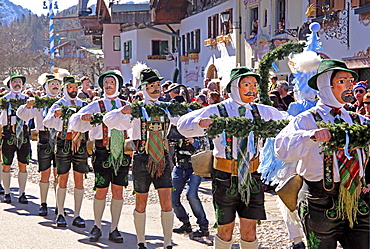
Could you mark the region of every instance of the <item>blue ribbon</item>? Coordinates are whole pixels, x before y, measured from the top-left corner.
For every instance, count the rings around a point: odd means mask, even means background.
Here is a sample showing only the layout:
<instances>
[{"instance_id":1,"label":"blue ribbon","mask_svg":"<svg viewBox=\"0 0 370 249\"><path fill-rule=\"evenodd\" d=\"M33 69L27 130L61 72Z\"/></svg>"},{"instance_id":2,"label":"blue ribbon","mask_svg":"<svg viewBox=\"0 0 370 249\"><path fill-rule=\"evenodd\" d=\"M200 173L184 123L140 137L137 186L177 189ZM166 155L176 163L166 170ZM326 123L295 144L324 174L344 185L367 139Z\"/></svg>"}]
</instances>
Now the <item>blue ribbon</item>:
<instances>
[{"instance_id":1,"label":"blue ribbon","mask_svg":"<svg viewBox=\"0 0 370 249\"><path fill-rule=\"evenodd\" d=\"M349 143L350 142L349 139L348 131L346 130L345 129L346 136L346 140L344 150L345 155L349 161L350 160L352 159L352 157L349 153L348 149Z\"/></svg>"},{"instance_id":2,"label":"blue ribbon","mask_svg":"<svg viewBox=\"0 0 370 249\"><path fill-rule=\"evenodd\" d=\"M169 111L167 107L165 108L161 108L166 114L168 117L172 117L172 116Z\"/></svg>"},{"instance_id":3,"label":"blue ribbon","mask_svg":"<svg viewBox=\"0 0 370 249\"><path fill-rule=\"evenodd\" d=\"M224 145L222 146L227 147L226 134L225 130L224 129L221 135L222 137L221 145Z\"/></svg>"},{"instance_id":4,"label":"blue ribbon","mask_svg":"<svg viewBox=\"0 0 370 249\"><path fill-rule=\"evenodd\" d=\"M43 115L42 113L43 117L46 117L47 113L47 108L45 105L43 108Z\"/></svg>"},{"instance_id":5,"label":"blue ribbon","mask_svg":"<svg viewBox=\"0 0 370 249\"><path fill-rule=\"evenodd\" d=\"M254 131L250 131L249 136L248 134L247 148L247 152L250 152L255 154L256 152L254 141Z\"/></svg>"},{"instance_id":6,"label":"blue ribbon","mask_svg":"<svg viewBox=\"0 0 370 249\"><path fill-rule=\"evenodd\" d=\"M12 113L11 104L9 100L8 110L8 114L10 117Z\"/></svg>"},{"instance_id":7,"label":"blue ribbon","mask_svg":"<svg viewBox=\"0 0 370 249\"><path fill-rule=\"evenodd\" d=\"M141 107L142 115L144 118L144 119L149 120L149 116L145 108L143 107Z\"/></svg>"}]
</instances>

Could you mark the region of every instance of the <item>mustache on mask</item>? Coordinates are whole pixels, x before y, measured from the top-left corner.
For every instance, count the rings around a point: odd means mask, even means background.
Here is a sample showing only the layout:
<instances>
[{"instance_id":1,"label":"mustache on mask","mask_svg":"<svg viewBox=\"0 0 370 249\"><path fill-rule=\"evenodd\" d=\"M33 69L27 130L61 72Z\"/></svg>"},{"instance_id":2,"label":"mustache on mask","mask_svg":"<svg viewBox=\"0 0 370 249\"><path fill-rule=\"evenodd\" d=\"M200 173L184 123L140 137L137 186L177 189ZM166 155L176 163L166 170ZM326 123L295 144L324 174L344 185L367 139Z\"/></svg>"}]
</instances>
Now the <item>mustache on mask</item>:
<instances>
[{"instance_id":1,"label":"mustache on mask","mask_svg":"<svg viewBox=\"0 0 370 249\"><path fill-rule=\"evenodd\" d=\"M110 86L108 86L104 88L107 89L105 90L112 89L114 88Z\"/></svg>"},{"instance_id":2,"label":"mustache on mask","mask_svg":"<svg viewBox=\"0 0 370 249\"><path fill-rule=\"evenodd\" d=\"M59 88L57 87L55 87L51 89L55 90L59 90Z\"/></svg>"},{"instance_id":3,"label":"mustache on mask","mask_svg":"<svg viewBox=\"0 0 370 249\"><path fill-rule=\"evenodd\" d=\"M20 88L21 88L21 85L17 84L13 86L13 89Z\"/></svg>"},{"instance_id":4,"label":"mustache on mask","mask_svg":"<svg viewBox=\"0 0 370 249\"><path fill-rule=\"evenodd\" d=\"M255 93L253 92L249 92L245 94L243 95L245 96L255 96Z\"/></svg>"},{"instance_id":5,"label":"mustache on mask","mask_svg":"<svg viewBox=\"0 0 370 249\"><path fill-rule=\"evenodd\" d=\"M161 92L158 90L155 90L149 94L157 94Z\"/></svg>"}]
</instances>

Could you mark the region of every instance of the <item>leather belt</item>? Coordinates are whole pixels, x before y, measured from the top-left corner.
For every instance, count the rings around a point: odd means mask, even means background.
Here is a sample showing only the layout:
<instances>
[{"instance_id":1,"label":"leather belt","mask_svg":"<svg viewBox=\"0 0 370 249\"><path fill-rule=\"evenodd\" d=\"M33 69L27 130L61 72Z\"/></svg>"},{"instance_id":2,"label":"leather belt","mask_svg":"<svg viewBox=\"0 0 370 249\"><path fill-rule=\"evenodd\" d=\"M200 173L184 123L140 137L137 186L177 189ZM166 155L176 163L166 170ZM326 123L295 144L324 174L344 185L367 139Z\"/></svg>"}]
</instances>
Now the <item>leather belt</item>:
<instances>
[{"instance_id":1,"label":"leather belt","mask_svg":"<svg viewBox=\"0 0 370 249\"><path fill-rule=\"evenodd\" d=\"M231 175L233 176L237 176L238 174L238 163L236 159L232 159L230 160L222 158L215 157L213 163L213 168L222 171L233 174ZM251 159L250 163L250 167L249 171L252 173L256 172L258 168L259 164L259 157Z\"/></svg>"}]
</instances>

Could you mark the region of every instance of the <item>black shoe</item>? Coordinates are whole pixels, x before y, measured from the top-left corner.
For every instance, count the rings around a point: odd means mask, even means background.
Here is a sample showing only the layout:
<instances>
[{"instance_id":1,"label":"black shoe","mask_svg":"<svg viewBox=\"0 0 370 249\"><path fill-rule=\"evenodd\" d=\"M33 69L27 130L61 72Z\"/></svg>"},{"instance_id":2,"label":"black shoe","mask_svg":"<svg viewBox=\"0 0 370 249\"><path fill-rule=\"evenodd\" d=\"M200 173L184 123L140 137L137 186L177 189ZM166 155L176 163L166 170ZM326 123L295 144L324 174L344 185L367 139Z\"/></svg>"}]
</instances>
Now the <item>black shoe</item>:
<instances>
[{"instance_id":1,"label":"black shoe","mask_svg":"<svg viewBox=\"0 0 370 249\"><path fill-rule=\"evenodd\" d=\"M90 173L94 172L93 167L89 166L89 171Z\"/></svg>"},{"instance_id":2,"label":"black shoe","mask_svg":"<svg viewBox=\"0 0 370 249\"><path fill-rule=\"evenodd\" d=\"M73 220L72 225L77 227L80 228L85 228L85 223L84 219L83 219L79 216L77 217Z\"/></svg>"},{"instance_id":3,"label":"black shoe","mask_svg":"<svg viewBox=\"0 0 370 249\"><path fill-rule=\"evenodd\" d=\"M59 227L66 227L67 225L66 221L63 215L59 215L57 218L56 223L58 228Z\"/></svg>"},{"instance_id":4,"label":"black shoe","mask_svg":"<svg viewBox=\"0 0 370 249\"><path fill-rule=\"evenodd\" d=\"M144 243L139 243L138 245L138 249L147 249L147 247L145 247Z\"/></svg>"},{"instance_id":5,"label":"black shoe","mask_svg":"<svg viewBox=\"0 0 370 249\"><path fill-rule=\"evenodd\" d=\"M123 243L123 238L120 233L117 229L117 228L110 233L109 234L109 240L114 242L117 243Z\"/></svg>"},{"instance_id":6,"label":"black shoe","mask_svg":"<svg viewBox=\"0 0 370 249\"><path fill-rule=\"evenodd\" d=\"M306 248L304 243L302 241L296 244L293 243L291 247L291 249L305 249Z\"/></svg>"},{"instance_id":7,"label":"black shoe","mask_svg":"<svg viewBox=\"0 0 370 249\"><path fill-rule=\"evenodd\" d=\"M167 246L166 249L172 249L174 247L170 246Z\"/></svg>"},{"instance_id":8,"label":"black shoe","mask_svg":"<svg viewBox=\"0 0 370 249\"><path fill-rule=\"evenodd\" d=\"M48 212L47 205L46 203L42 203L39 210L39 216L47 216Z\"/></svg>"},{"instance_id":9,"label":"black shoe","mask_svg":"<svg viewBox=\"0 0 370 249\"><path fill-rule=\"evenodd\" d=\"M4 199L4 201L2 202L9 204L11 203L11 198L10 194L5 194Z\"/></svg>"},{"instance_id":10,"label":"black shoe","mask_svg":"<svg viewBox=\"0 0 370 249\"><path fill-rule=\"evenodd\" d=\"M24 204L28 204L28 201L25 195L25 193L21 193L23 194L18 198L19 202L19 203Z\"/></svg>"},{"instance_id":11,"label":"black shoe","mask_svg":"<svg viewBox=\"0 0 370 249\"><path fill-rule=\"evenodd\" d=\"M97 242L102 235L101 230L102 229L99 229L95 224L94 226L90 233L89 241L92 242Z\"/></svg>"},{"instance_id":12,"label":"black shoe","mask_svg":"<svg viewBox=\"0 0 370 249\"><path fill-rule=\"evenodd\" d=\"M193 237L200 237L209 236L209 230L207 229L199 229L193 232Z\"/></svg>"},{"instance_id":13,"label":"black shoe","mask_svg":"<svg viewBox=\"0 0 370 249\"><path fill-rule=\"evenodd\" d=\"M186 222L188 223L184 223L181 227L177 228L174 228L173 231L175 233L182 233L186 232L188 233L192 232L192 230L190 222Z\"/></svg>"},{"instance_id":14,"label":"black shoe","mask_svg":"<svg viewBox=\"0 0 370 249\"><path fill-rule=\"evenodd\" d=\"M0 183L0 195L4 195L5 193L4 189Z\"/></svg>"}]
</instances>

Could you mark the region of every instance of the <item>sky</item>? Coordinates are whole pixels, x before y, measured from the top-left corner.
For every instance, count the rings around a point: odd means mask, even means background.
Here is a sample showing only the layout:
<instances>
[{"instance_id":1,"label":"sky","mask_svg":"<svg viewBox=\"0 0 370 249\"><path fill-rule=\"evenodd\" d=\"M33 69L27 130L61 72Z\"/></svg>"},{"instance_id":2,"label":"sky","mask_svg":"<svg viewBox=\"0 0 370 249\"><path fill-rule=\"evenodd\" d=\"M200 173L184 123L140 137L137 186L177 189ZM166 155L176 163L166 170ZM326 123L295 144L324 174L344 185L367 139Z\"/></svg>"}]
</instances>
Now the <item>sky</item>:
<instances>
[{"instance_id":1,"label":"sky","mask_svg":"<svg viewBox=\"0 0 370 249\"><path fill-rule=\"evenodd\" d=\"M48 12L49 11L47 9L43 9L43 4L44 0L9 0L15 4L20 5L24 8L26 8L30 10L34 13L40 16L40 15L44 14L45 16ZM78 4L79 0L57 0L59 8L59 12L70 7ZM137 3L148 2L150 1L140 0L122 0L118 2L122 4L125 3L130 2ZM88 6L89 6L96 3L96 0L90 0L88 4ZM49 0L46 0L47 6L49 5ZM53 0L54 4L55 0Z\"/></svg>"}]
</instances>

